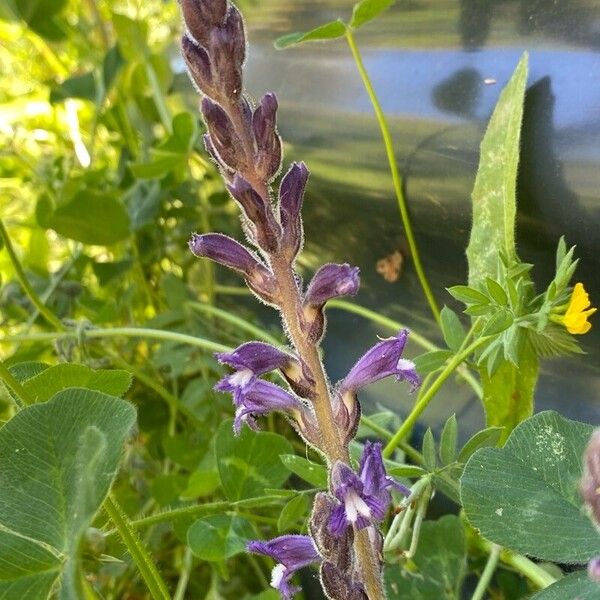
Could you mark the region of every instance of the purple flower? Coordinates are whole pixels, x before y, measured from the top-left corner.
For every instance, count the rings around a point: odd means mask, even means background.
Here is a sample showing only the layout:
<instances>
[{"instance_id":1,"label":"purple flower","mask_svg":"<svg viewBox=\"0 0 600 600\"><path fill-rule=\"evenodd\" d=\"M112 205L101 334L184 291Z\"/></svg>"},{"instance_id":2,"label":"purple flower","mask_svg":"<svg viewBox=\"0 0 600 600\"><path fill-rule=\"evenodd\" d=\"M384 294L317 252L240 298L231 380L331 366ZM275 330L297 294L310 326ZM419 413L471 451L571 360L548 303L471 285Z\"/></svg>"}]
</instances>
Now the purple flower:
<instances>
[{"instance_id":1,"label":"purple flower","mask_svg":"<svg viewBox=\"0 0 600 600\"><path fill-rule=\"evenodd\" d=\"M334 465L332 472L332 482L333 492L340 504L332 511L329 523L330 530L334 535L341 536L350 525L359 530L383 519L391 501L390 488L394 488L407 496L411 492L386 474L381 451L381 443L372 443L367 441L364 448L357 474L349 466L339 462Z\"/></svg>"},{"instance_id":2,"label":"purple flower","mask_svg":"<svg viewBox=\"0 0 600 600\"><path fill-rule=\"evenodd\" d=\"M213 86L213 80L211 70L211 65L209 56L205 49L192 40L187 34L183 35L181 43L182 53L188 68L188 71L192 80L200 91L205 94L212 97L216 94Z\"/></svg>"},{"instance_id":3,"label":"purple flower","mask_svg":"<svg viewBox=\"0 0 600 600\"><path fill-rule=\"evenodd\" d=\"M588 575L594 582L600 583L600 555L590 560L588 564Z\"/></svg>"},{"instance_id":4,"label":"purple flower","mask_svg":"<svg viewBox=\"0 0 600 600\"><path fill-rule=\"evenodd\" d=\"M271 207L267 200L263 199L244 178L237 174L235 174L232 185L228 185L227 188L234 198L240 205L247 220L251 236L260 248L268 252L273 252L277 250L281 233L281 228L276 220Z\"/></svg>"},{"instance_id":5,"label":"purple flower","mask_svg":"<svg viewBox=\"0 0 600 600\"><path fill-rule=\"evenodd\" d=\"M278 590L285 600L289 600L301 590L291 584L291 579L296 571L311 564L320 562L321 558L311 538L303 535L284 535L266 542L258 541L252 541L248 543L247 547L250 552L266 555L276 560L278 564L272 570L271 586Z\"/></svg>"},{"instance_id":6,"label":"purple flower","mask_svg":"<svg viewBox=\"0 0 600 600\"><path fill-rule=\"evenodd\" d=\"M215 387L216 390L232 393L236 410L233 428L235 434L238 435L244 422L252 429L257 430L258 426L254 418L275 411L282 412L298 419L305 409L304 404L296 397L282 388L272 383L255 378L250 370L243 370L228 376L219 381Z\"/></svg>"},{"instance_id":7,"label":"purple flower","mask_svg":"<svg viewBox=\"0 0 600 600\"><path fill-rule=\"evenodd\" d=\"M277 286L273 275L269 269L260 261L256 255L233 239L223 234L210 233L208 234L193 234L189 242L189 247L193 254L199 257L205 257L243 274L249 287L256 293L258 297L268 303L274 303L277 291Z\"/></svg>"},{"instance_id":8,"label":"purple flower","mask_svg":"<svg viewBox=\"0 0 600 600\"><path fill-rule=\"evenodd\" d=\"M317 307L323 306L330 299L346 295L355 296L360 286L359 271L358 267L353 267L348 264L335 264L331 263L324 265L318 269L310 283L307 290L304 301L305 305Z\"/></svg>"},{"instance_id":9,"label":"purple flower","mask_svg":"<svg viewBox=\"0 0 600 600\"><path fill-rule=\"evenodd\" d=\"M354 393L359 389L369 384L391 375L395 375L398 381L407 380L415 389L420 383L420 379L416 372L414 362L402 358L402 353L404 349L408 335L408 330L401 330L396 337L389 338L379 342L360 358L340 384L340 392L344 394L349 392Z\"/></svg>"},{"instance_id":10,"label":"purple flower","mask_svg":"<svg viewBox=\"0 0 600 600\"><path fill-rule=\"evenodd\" d=\"M209 133L205 138L205 144L207 149L226 173L237 170L244 171L247 165L247 157L243 146L240 142L239 136L227 112L218 104L205 96L201 104L202 113Z\"/></svg>"},{"instance_id":11,"label":"purple flower","mask_svg":"<svg viewBox=\"0 0 600 600\"><path fill-rule=\"evenodd\" d=\"M279 191L279 204L280 220L283 231L281 247L289 259L293 260L301 248L303 235L302 230L302 222L300 214L306 184L310 173L303 162L293 164L282 179Z\"/></svg>"},{"instance_id":12,"label":"purple flower","mask_svg":"<svg viewBox=\"0 0 600 600\"><path fill-rule=\"evenodd\" d=\"M256 170L262 177L266 181L270 181L276 174L279 170L281 164L282 154L281 140L276 129L276 113L278 106L276 95L272 93L267 93L263 97L254 112L252 121L254 136L257 148L256 163Z\"/></svg>"},{"instance_id":13,"label":"purple flower","mask_svg":"<svg viewBox=\"0 0 600 600\"><path fill-rule=\"evenodd\" d=\"M297 361L294 357L287 353L280 350L269 344L263 342L252 341L243 344L233 351L218 353L215 355L220 363L228 365L239 371L246 370L250 370L255 376L259 376L277 369L285 368L290 362Z\"/></svg>"}]
</instances>

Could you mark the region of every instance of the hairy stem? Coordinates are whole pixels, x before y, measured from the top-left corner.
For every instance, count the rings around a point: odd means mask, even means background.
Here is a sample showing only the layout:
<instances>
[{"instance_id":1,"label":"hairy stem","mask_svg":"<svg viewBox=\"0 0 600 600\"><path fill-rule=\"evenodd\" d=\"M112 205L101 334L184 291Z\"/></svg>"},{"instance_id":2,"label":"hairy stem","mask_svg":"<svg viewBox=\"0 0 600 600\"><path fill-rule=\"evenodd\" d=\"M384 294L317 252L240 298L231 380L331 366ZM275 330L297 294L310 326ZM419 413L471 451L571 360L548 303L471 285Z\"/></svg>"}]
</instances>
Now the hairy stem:
<instances>
[{"instance_id":1,"label":"hairy stem","mask_svg":"<svg viewBox=\"0 0 600 600\"><path fill-rule=\"evenodd\" d=\"M170 596L166 585L146 549L135 532L127 516L114 498L109 495L104 502L103 507L114 524L146 584L154 600L169 600Z\"/></svg>"},{"instance_id":2,"label":"hairy stem","mask_svg":"<svg viewBox=\"0 0 600 600\"><path fill-rule=\"evenodd\" d=\"M432 313L437 323L441 326L440 311L423 268L417 244L414 235L406 201L402 186L402 181L395 156L392 138L386 118L365 67L351 29L346 27L346 38L363 83L372 104L381 132L392 177L394 189L403 225L418 278Z\"/></svg>"}]
</instances>

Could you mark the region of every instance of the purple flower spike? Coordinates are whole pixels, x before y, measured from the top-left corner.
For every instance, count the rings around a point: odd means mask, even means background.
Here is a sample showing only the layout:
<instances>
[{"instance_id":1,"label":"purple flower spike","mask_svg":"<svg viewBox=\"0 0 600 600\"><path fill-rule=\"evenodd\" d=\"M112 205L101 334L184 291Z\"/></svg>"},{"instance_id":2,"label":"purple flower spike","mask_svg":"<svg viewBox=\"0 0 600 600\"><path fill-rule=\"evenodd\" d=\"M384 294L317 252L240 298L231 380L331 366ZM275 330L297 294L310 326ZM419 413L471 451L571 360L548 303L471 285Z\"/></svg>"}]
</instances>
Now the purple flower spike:
<instances>
[{"instance_id":1,"label":"purple flower spike","mask_svg":"<svg viewBox=\"0 0 600 600\"><path fill-rule=\"evenodd\" d=\"M353 267L348 264L336 264L330 263L322 266L315 274L309 285L308 289L305 296L305 305L317 306L321 306L331 299L345 295L355 296L360 286L359 271L358 267Z\"/></svg>"},{"instance_id":2,"label":"purple flower spike","mask_svg":"<svg viewBox=\"0 0 600 600\"><path fill-rule=\"evenodd\" d=\"M309 175L309 172L305 164L301 163L294 163L282 179L279 192L279 201L280 221L283 229L282 246L282 250L293 260L300 250L303 238L302 223L300 213L303 201L304 192Z\"/></svg>"},{"instance_id":3,"label":"purple flower spike","mask_svg":"<svg viewBox=\"0 0 600 600\"><path fill-rule=\"evenodd\" d=\"M397 336L383 340L371 348L353 367L340 385L340 390L342 394L349 392L354 393L359 389L369 384L391 375L395 375L398 381L407 380L415 389L420 383L420 379L416 372L414 362L401 358L408 336L408 330L401 330Z\"/></svg>"},{"instance_id":4,"label":"purple flower spike","mask_svg":"<svg viewBox=\"0 0 600 600\"><path fill-rule=\"evenodd\" d=\"M236 410L233 429L235 434L238 435L244 422L252 429L259 429L254 418L275 411L282 412L291 416L297 416L305 410L304 404L297 398L282 388L269 382L254 378L249 370L244 370L225 377L214 386L216 390L232 393Z\"/></svg>"},{"instance_id":5,"label":"purple flower spike","mask_svg":"<svg viewBox=\"0 0 600 600\"><path fill-rule=\"evenodd\" d=\"M335 536L342 536L349 525L359 530L382 520L391 502L390 488L396 489L405 495L410 495L410 490L400 484L386 474L381 451L381 443L374 443L366 442L357 475L349 466L339 462L334 465L332 472L333 492L339 503L330 515L329 528Z\"/></svg>"},{"instance_id":6,"label":"purple flower spike","mask_svg":"<svg viewBox=\"0 0 600 600\"><path fill-rule=\"evenodd\" d=\"M227 188L234 198L240 205L248 221L251 235L262 249L268 252L273 252L277 250L281 233L281 229L274 216L271 207L266 200L261 197L244 178L236 174L232 184L227 186Z\"/></svg>"},{"instance_id":7,"label":"purple flower spike","mask_svg":"<svg viewBox=\"0 0 600 600\"><path fill-rule=\"evenodd\" d=\"M217 27L221 25L225 18L227 7L227 0L180 0L181 8L187 28L192 37L200 44L206 46L208 42L208 38L211 28Z\"/></svg>"},{"instance_id":8,"label":"purple flower spike","mask_svg":"<svg viewBox=\"0 0 600 600\"><path fill-rule=\"evenodd\" d=\"M292 585L291 580L296 571L311 564L320 562L321 558L311 538L303 535L284 535L267 542L257 541L252 541L248 543L247 547L250 552L266 555L276 560L277 564L272 571L271 586L278 590L285 600L291 600L295 594L302 590Z\"/></svg>"},{"instance_id":9,"label":"purple flower spike","mask_svg":"<svg viewBox=\"0 0 600 600\"><path fill-rule=\"evenodd\" d=\"M257 171L265 181L270 181L278 172L281 164L282 154L281 140L276 129L276 113L278 106L277 97L272 93L268 93L264 95L254 113L252 122L254 135L257 149L256 166Z\"/></svg>"},{"instance_id":10,"label":"purple flower spike","mask_svg":"<svg viewBox=\"0 0 600 600\"><path fill-rule=\"evenodd\" d=\"M274 303L276 299L276 293L277 287L272 273L253 253L233 239L223 234L211 233L207 234L193 234L189 242L190 249L195 256L208 258L243 274L249 287L263 300L268 303Z\"/></svg>"}]
</instances>

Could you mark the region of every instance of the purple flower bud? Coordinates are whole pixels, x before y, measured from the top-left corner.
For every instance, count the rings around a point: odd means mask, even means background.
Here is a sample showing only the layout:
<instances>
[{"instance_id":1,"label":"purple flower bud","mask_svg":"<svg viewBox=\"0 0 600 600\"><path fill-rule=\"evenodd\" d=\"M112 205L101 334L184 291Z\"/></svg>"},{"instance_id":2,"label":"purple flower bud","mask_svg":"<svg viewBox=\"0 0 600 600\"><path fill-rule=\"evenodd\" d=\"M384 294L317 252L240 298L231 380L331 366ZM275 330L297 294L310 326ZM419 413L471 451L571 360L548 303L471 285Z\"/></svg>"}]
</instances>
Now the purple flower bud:
<instances>
[{"instance_id":1,"label":"purple flower bud","mask_svg":"<svg viewBox=\"0 0 600 600\"><path fill-rule=\"evenodd\" d=\"M258 429L255 417L265 415L273 411L282 412L292 417L300 415L305 409L304 404L297 398L282 388L269 382L258 379L253 379L250 371L246 370L237 372L224 378L215 385L216 390L232 393L236 410L233 429L235 434L238 435L244 422L253 429Z\"/></svg>"},{"instance_id":2,"label":"purple flower bud","mask_svg":"<svg viewBox=\"0 0 600 600\"><path fill-rule=\"evenodd\" d=\"M352 267L347 264L336 264L330 263L322 266L315 274L309 285L308 289L305 296L304 303L307 306L319 307L324 305L330 299L346 295L355 296L360 286L359 271L358 267Z\"/></svg>"},{"instance_id":3,"label":"purple flower bud","mask_svg":"<svg viewBox=\"0 0 600 600\"><path fill-rule=\"evenodd\" d=\"M391 375L395 375L398 381L405 380L412 384L413 389L420 384L420 379L416 372L414 362L401 358L409 331L401 330L397 336L383 340L371 348L353 367L341 383L340 388L340 393L354 392L369 384Z\"/></svg>"},{"instance_id":4,"label":"purple flower bud","mask_svg":"<svg viewBox=\"0 0 600 600\"><path fill-rule=\"evenodd\" d=\"M210 137L209 146L210 150L218 157L217 163L226 165L229 170L238 171L243 171L246 167L247 162L244 150L234 126L226 112L216 103L207 97L204 97L201 104L202 111Z\"/></svg>"},{"instance_id":5,"label":"purple flower bud","mask_svg":"<svg viewBox=\"0 0 600 600\"><path fill-rule=\"evenodd\" d=\"M205 49L198 45L189 36L183 35L181 43L182 53L188 68L188 73L200 92L213 98L216 94L213 85L213 79L211 73L211 65L209 56Z\"/></svg>"},{"instance_id":6,"label":"purple flower bud","mask_svg":"<svg viewBox=\"0 0 600 600\"><path fill-rule=\"evenodd\" d=\"M598 525L600 525L600 430L596 430L592 435L584 454L584 465L585 473L581 483L581 489L584 500L589 506L592 516Z\"/></svg>"},{"instance_id":7,"label":"purple flower bud","mask_svg":"<svg viewBox=\"0 0 600 600\"><path fill-rule=\"evenodd\" d=\"M328 598L348 600L369 600L362 584L354 581L350 574L345 573L332 563L328 562L323 562L321 569L321 580L323 588Z\"/></svg>"},{"instance_id":8,"label":"purple flower bud","mask_svg":"<svg viewBox=\"0 0 600 600\"><path fill-rule=\"evenodd\" d=\"M206 47L211 30L222 25L224 21L227 9L227 0L180 0L181 7L184 19L187 29L192 37L200 44Z\"/></svg>"},{"instance_id":9,"label":"purple flower bud","mask_svg":"<svg viewBox=\"0 0 600 600\"><path fill-rule=\"evenodd\" d=\"M325 327L325 318L323 307L327 300L344 295L355 295L359 287L359 269L346 264L325 264L317 271L309 285L304 299L303 312L304 329L309 340L315 344L322 337Z\"/></svg>"},{"instance_id":10,"label":"purple flower bud","mask_svg":"<svg viewBox=\"0 0 600 600\"><path fill-rule=\"evenodd\" d=\"M280 221L283 229L282 250L290 260L293 260L300 250L303 241L302 222L300 213L302 205L305 187L310 173L303 162L293 164L282 179L279 192L279 201Z\"/></svg>"},{"instance_id":11,"label":"purple flower bud","mask_svg":"<svg viewBox=\"0 0 600 600\"><path fill-rule=\"evenodd\" d=\"M278 562L272 572L271 586L278 590L285 600L290 600L301 589L291 584L291 579L296 571L311 564L320 562L320 557L311 538L303 535L284 535L266 542L258 541L252 541L248 543L247 547L250 552L266 555L272 558Z\"/></svg>"},{"instance_id":12,"label":"purple flower bud","mask_svg":"<svg viewBox=\"0 0 600 600\"><path fill-rule=\"evenodd\" d=\"M338 429L343 436L342 440L344 444L348 444L354 438L360 422L361 412L361 407L356 394L350 393L340 394L338 390L334 390L332 398L332 408L335 421L338 425Z\"/></svg>"},{"instance_id":13,"label":"purple flower bud","mask_svg":"<svg viewBox=\"0 0 600 600\"><path fill-rule=\"evenodd\" d=\"M354 532L351 528L347 528L342 536L334 536L330 530L329 523L332 512L336 509L338 502L328 493L318 492L315 497L312 512L309 523L309 530L317 548L324 560L334 564L343 572L349 572L352 567L352 548L354 536Z\"/></svg>"},{"instance_id":14,"label":"purple flower bud","mask_svg":"<svg viewBox=\"0 0 600 600\"><path fill-rule=\"evenodd\" d=\"M589 578L598 583L600 583L600 555L590 560L588 564L588 574Z\"/></svg>"},{"instance_id":15,"label":"purple flower bud","mask_svg":"<svg viewBox=\"0 0 600 600\"><path fill-rule=\"evenodd\" d=\"M254 112L252 123L257 152L255 169L265 181L270 181L278 172L281 164L282 154L281 140L276 129L276 113L278 105L276 96L272 92L264 95Z\"/></svg>"},{"instance_id":16,"label":"purple flower bud","mask_svg":"<svg viewBox=\"0 0 600 600\"><path fill-rule=\"evenodd\" d=\"M269 269L259 260L257 256L233 239L225 235L216 233L202 234L193 234L189 242L189 247L193 254L199 257L205 257L243 274L249 287L261 299L268 303L272 304L276 302L277 286L273 275Z\"/></svg>"},{"instance_id":17,"label":"purple flower bud","mask_svg":"<svg viewBox=\"0 0 600 600\"><path fill-rule=\"evenodd\" d=\"M236 174L232 184L227 186L233 197L237 200L249 222L249 233L258 246L267 252L274 252L278 249L279 241L281 234L281 228L275 218L271 207L267 200L263 199L244 178Z\"/></svg>"},{"instance_id":18,"label":"purple flower bud","mask_svg":"<svg viewBox=\"0 0 600 600\"><path fill-rule=\"evenodd\" d=\"M333 492L339 503L330 516L329 526L331 531L334 535L342 535L348 526L352 526L356 529L364 528L383 519L391 501L391 495L388 489L393 488L406 495L410 495L410 490L398 483L386 474L381 451L381 443L366 442L357 475L348 465L339 462L335 464L332 470L332 484Z\"/></svg>"}]
</instances>

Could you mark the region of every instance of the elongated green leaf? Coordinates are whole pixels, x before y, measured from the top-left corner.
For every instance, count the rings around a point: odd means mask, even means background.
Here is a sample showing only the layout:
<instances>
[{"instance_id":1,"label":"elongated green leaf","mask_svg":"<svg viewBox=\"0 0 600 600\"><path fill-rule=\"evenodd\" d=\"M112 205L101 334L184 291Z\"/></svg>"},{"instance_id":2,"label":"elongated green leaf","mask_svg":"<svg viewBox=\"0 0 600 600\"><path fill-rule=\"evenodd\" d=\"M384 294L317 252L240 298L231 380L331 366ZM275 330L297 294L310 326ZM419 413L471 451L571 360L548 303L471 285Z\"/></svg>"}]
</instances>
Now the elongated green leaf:
<instances>
[{"instance_id":1,"label":"elongated green leaf","mask_svg":"<svg viewBox=\"0 0 600 600\"><path fill-rule=\"evenodd\" d=\"M489 427L474 434L465 444L459 453L458 460L460 462L466 462L474 452L482 448L496 445L501 437L502 428L498 427Z\"/></svg>"},{"instance_id":2,"label":"elongated green leaf","mask_svg":"<svg viewBox=\"0 0 600 600\"><path fill-rule=\"evenodd\" d=\"M394 4L395 0L363 0L354 5L352 17L350 24L352 28L356 29L375 18L393 4Z\"/></svg>"},{"instance_id":3,"label":"elongated green leaf","mask_svg":"<svg viewBox=\"0 0 600 600\"><path fill-rule=\"evenodd\" d=\"M454 461L456 457L457 443L458 432L457 429L457 422L454 413L446 422L442 431L440 442L440 457L443 465L447 465Z\"/></svg>"},{"instance_id":4,"label":"elongated green leaf","mask_svg":"<svg viewBox=\"0 0 600 600\"><path fill-rule=\"evenodd\" d=\"M289 471L281 462L280 455L293 454L293 449L290 443L283 437L277 434L266 432L255 432L244 426L238 437L234 436L232 430L232 420L227 420L222 423L217 432L215 440L215 446L218 468L223 488L228 499L232 501L256 497L263 495L265 488L278 488L289 478Z\"/></svg>"},{"instance_id":5,"label":"elongated green leaf","mask_svg":"<svg viewBox=\"0 0 600 600\"><path fill-rule=\"evenodd\" d=\"M214 515L197 520L189 529L187 535L188 543L193 553L199 558L206 561L222 561L245 551L247 542L255 536L251 524L245 519L238 516Z\"/></svg>"},{"instance_id":6,"label":"elongated green leaf","mask_svg":"<svg viewBox=\"0 0 600 600\"><path fill-rule=\"evenodd\" d=\"M283 532L295 528L300 520L306 517L309 507L308 501L305 495L297 495L288 502L283 508L278 519L277 526L278 531Z\"/></svg>"},{"instance_id":7,"label":"elongated green leaf","mask_svg":"<svg viewBox=\"0 0 600 600\"><path fill-rule=\"evenodd\" d=\"M115 476L124 441L135 421L135 410L128 402L91 390L69 389L56 394L49 402L26 407L0 429L0 596L8 598L46 599L50 588L60 579L58 597L65 600L78 600L85 596L80 588L79 563L79 547L83 534L103 501Z\"/></svg>"},{"instance_id":8,"label":"elongated green leaf","mask_svg":"<svg viewBox=\"0 0 600 600\"><path fill-rule=\"evenodd\" d=\"M323 41L338 38L344 36L346 29L346 25L339 19L322 25L308 32L298 32L287 34L278 38L275 42L276 49L282 49L309 41Z\"/></svg>"},{"instance_id":9,"label":"elongated green leaf","mask_svg":"<svg viewBox=\"0 0 600 600\"><path fill-rule=\"evenodd\" d=\"M469 268L469 285L475 287L483 286L498 276L498 258L502 252L510 263L518 264L515 243L516 211L516 183L528 62L527 54L524 54L499 99L482 142L479 166L472 198L473 222L467 253ZM487 425L505 426L504 439L518 422L533 413L533 397L538 375L538 359L529 344L522 344L518 356L518 368L498 355L491 355L489 360L496 359L489 370L484 363L480 369L483 387L483 402L487 417ZM486 333L498 333L509 326L508 318L499 317L493 319ZM492 284L486 287L500 300L504 300L504 293Z\"/></svg>"},{"instance_id":10,"label":"elongated green leaf","mask_svg":"<svg viewBox=\"0 0 600 600\"><path fill-rule=\"evenodd\" d=\"M282 463L293 473L315 486L323 488L327 486L327 470L325 466L315 463L297 455L289 454L280 456Z\"/></svg>"},{"instance_id":11,"label":"elongated green leaf","mask_svg":"<svg viewBox=\"0 0 600 600\"><path fill-rule=\"evenodd\" d=\"M130 387L132 378L129 372L121 370L94 370L84 365L69 363L64 363L47 368L42 372L26 380L23 385L27 392L38 402L46 401L56 393L64 389L75 387L96 390L114 396L121 397Z\"/></svg>"},{"instance_id":12,"label":"elongated green leaf","mask_svg":"<svg viewBox=\"0 0 600 600\"><path fill-rule=\"evenodd\" d=\"M463 525L458 517L450 514L435 521L425 521L422 526L417 552L410 567L402 567L396 564L388 566L385 571L386 588L389 600L458 600L467 565L466 556L466 543Z\"/></svg>"},{"instance_id":13,"label":"elongated green leaf","mask_svg":"<svg viewBox=\"0 0 600 600\"><path fill-rule=\"evenodd\" d=\"M597 600L600 596L600 587L598 583L591 580L586 571L580 571L567 576L541 591L531 597L531 600L565 600L569 599L584 600Z\"/></svg>"},{"instance_id":14,"label":"elongated green leaf","mask_svg":"<svg viewBox=\"0 0 600 600\"><path fill-rule=\"evenodd\" d=\"M467 518L486 538L505 547L545 560L573 563L582 563L597 554L600 546L600 536L583 510L579 492L579 482L582 476L582 455L593 429L590 425L564 419L558 413L547 411L536 415L523 422L514 430L503 448L484 448L475 453L466 464L461 481L461 498Z\"/></svg>"},{"instance_id":15,"label":"elongated green leaf","mask_svg":"<svg viewBox=\"0 0 600 600\"><path fill-rule=\"evenodd\" d=\"M443 336L448 348L456 352L460 347L465 337L466 333L458 317L454 311L446 306L444 306L441 312L441 323Z\"/></svg>"}]
</instances>

